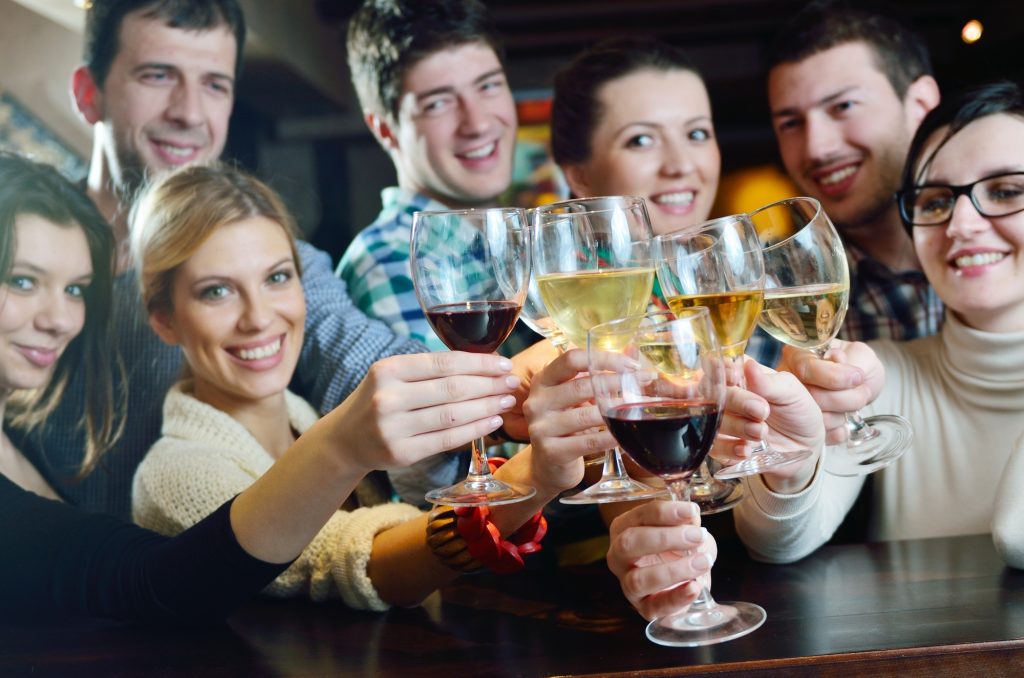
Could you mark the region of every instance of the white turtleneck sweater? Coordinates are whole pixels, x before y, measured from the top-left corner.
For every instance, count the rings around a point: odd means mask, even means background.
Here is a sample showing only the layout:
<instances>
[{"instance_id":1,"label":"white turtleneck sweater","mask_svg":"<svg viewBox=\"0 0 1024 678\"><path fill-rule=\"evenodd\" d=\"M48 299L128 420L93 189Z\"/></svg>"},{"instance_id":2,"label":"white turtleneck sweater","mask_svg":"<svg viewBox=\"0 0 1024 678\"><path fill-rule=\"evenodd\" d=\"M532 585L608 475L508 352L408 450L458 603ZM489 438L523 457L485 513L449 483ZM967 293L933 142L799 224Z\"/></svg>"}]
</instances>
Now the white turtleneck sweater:
<instances>
[{"instance_id":1,"label":"white turtleneck sweater","mask_svg":"<svg viewBox=\"0 0 1024 678\"><path fill-rule=\"evenodd\" d=\"M876 473L870 540L893 540L990 533L1009 564L1024 568L1024 337L1024 333L987 333L968 328L950 312L939 335L903 343L880 341L871 343L886 369L887 382L880 396L861 414L900 414L910 421L915 432L912 448L894 465ZM737 531L755 557L772 562L789 562L806 556L828 540L855 501L865 478L843 478L824 473L820 464L809 487L794 496L770 492L759 476L745 481L750 498L735 509Z\"/></svg>"}]
</instances>

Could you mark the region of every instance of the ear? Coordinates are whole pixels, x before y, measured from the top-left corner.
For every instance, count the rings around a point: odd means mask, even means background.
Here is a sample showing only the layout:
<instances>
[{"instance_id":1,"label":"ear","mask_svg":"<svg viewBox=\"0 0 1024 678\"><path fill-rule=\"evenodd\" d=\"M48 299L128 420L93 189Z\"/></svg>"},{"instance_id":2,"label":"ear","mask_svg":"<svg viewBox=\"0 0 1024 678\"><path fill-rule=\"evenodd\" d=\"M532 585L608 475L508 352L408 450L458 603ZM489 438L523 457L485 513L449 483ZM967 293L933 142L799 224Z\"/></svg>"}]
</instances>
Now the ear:
<instances>
[{"instance_id":1,"label":"ear","mask_svg":"<svg viewBox=\"0 0 1024 678\"><path fill-rule=\"evenodd\" d=\"M560 167L572 194L577 197L584 197L594 195L590 188L590 183L587 171L583 165L575 164L567 164Z\"/></svg>"},{"instance_id":2,"label":"ear","mask_svg":"<svg viewBox=\"0 0 1024 678\"><path fill-rule=\"evenodd\" d=\"M904 107L907 117L907 122L911 131L915 131L927 114L939 104L941 96L937 81L929 74L918 78L909 86L904 97Z\"/></svg>"},{"instance_id":3,"label":"ear","mask_svg":"<svg viewBox=\"0 0 1024 678\"><path fill-rule=\"evenodd\" d=\"M392 128L383 115L370 111L364 110L364 120L371 132L384 149L389 152L398 149L398 140Z\"/></svg>"},{"instance_id":4,"label":"ear","mask_svg":"<svg viewBox=\"0 0 1024 678\"><path fill-rule=\"evenodd\" d=\"M71 93L78 111L81 116L88 124L93 125L103 119L102 93L89 68L81 64L72 74Z\"/></svg>"},{"instance_id":5,"label":"ear","mask_svg":"<svg viewBox=\"0 0 1024 678\"><path fill-rule=\"evenodd\" d=\"M150 314L148 319L150 327L165 344L172 346L180 344L174 329L171 314L166 311L155 311Z\"/></svg>"}]
</instances>

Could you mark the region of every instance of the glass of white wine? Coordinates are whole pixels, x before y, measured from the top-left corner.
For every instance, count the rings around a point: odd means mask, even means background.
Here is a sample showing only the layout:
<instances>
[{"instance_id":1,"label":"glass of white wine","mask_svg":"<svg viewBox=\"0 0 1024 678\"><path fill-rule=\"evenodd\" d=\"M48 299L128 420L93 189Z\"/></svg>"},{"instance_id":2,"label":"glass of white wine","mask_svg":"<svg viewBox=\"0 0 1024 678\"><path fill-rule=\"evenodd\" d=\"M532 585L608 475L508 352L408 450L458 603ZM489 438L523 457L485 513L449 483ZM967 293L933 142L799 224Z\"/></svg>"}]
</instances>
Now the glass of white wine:
<instances>
[{"instance_id":1,"label":"glass of white wine","mask_svg":"<svg viewBox=\"0 0 1024 678\"><path fill-rule=\"evenodd\" d=\"M725 358L730 363L729 384L745 387L743 373L744 351L763 306L765 270L759 238L749 218L744 213L712 220L683 231L658 236L655 240L658 279L670 308L679 315L685 309L699 306L708 307L713 327ZM732 479L760 473L806 459L813 453L807 449L781 451L770 448L762 440L748 458L717 471L716 479ZM713 494L694 499L710 512L727 508L738 501L725 487Z\"/></svg>"},{"instance_id":2,"label":"glass of white wine","mask_svg":"<svg viewBox=\"0 0 1024 678\"><path fill-rule=\"evenodd\" d=\"M628 196L613 196L565 201L537 208L533 212L533 263L538 292L550 318L567 341L585 348L588 330L599 323L644 313L650 301L655 273L650 254L651 225L643 198ZM605 455L601 478L598 483L560 501L570 504L591 504L653 498L664 494L665 489L649 487L630 478L626 472L619 452L616 448Z\"/></svg>"},{"instance_id":3,"label":"glass of white wine","mask_svg":"<svg viewBox=\"0 0 1024 678\"><path fill-rule=\"evenodd\" d=\"M849 274L847 258L839 235L816 199L801 196L774 203L751 213L750 217L759 233L792 234L779 241L765 240L763 250L766 272L764 309L757 321L763 329L781 342L811 351L823 358L842 325L849 299ZM849 438L845 446L832 446L825 457L825 469L834 475L853 476L870 474L894 462L909 448L914 433L907 419L894 415L876 415L866 419L854 412L846 414Z\"/></svg>"}]
</instances>

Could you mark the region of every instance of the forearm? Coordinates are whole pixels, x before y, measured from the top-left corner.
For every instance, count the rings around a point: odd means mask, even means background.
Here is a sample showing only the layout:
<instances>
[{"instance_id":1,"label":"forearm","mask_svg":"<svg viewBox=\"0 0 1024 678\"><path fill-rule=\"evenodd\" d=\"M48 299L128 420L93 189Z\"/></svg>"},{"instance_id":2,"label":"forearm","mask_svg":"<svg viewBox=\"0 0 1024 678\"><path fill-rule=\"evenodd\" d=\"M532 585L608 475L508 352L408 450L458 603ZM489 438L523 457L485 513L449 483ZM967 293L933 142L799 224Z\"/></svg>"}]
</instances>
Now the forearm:
<instances>
[{"instance_id":1,"label":"forearm","mask_svg":"<svg viewBox=\"0 0 1024 678\"><path fill-rule=\"evenodd\" d=\"M838 527L855 500L863 483L863 478L847 479L826 475L819 460L813 479L808 487L798 493L785 495L773 492L758 475L743 480L748 497L733 510L737 532L753 557L758 560L781 563L796 561L808 555L826 542Z\"/></svg>"},{"instance_id":2,"label":"forearm","mask_svg":"<svg viewBox=\"0 0 1024 678\"><path fill-rule=\"evenodd\" d=\"M1024 569L1024 521L1020 520L1024 512L1024 439L1023 435L1017 442L1008 461L996 492L993 512L992 533L995 547L1008 565L1015 568Z\"/></svg>"},{"instance_id":3,"label":"forearm","mask_svg":"<svg viewBox=\"0 0 1024 678\"><path fill-rule=\"evenodd\" d=\"M346 455L338 448L338 443L327 435L329 429L322 421L305 433L269 470L235 500L231 510L231 524L239 543L246 552L263 561L274 563L288 562L296 558L343 502L366 472L346 462Z\"/></svg>"}]
</instances>

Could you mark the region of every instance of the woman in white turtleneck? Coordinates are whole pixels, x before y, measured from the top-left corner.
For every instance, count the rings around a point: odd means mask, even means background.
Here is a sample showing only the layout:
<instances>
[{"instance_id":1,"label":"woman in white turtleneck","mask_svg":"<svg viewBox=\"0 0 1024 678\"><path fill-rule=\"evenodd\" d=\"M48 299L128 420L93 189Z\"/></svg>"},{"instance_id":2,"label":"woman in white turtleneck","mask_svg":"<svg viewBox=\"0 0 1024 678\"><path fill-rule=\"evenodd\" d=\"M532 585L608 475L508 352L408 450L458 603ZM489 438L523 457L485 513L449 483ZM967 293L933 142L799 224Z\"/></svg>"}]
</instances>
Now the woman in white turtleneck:
<instances>
[{"instance_id":1,"label":"woman in white turtleneck","mask_svg":"<svg viewBox=\"0 0 1024 678\"><path fill-rule=\"evenodd\" d=\"M871 343L886 371L885 389L864 412L899 412L911 421L915 434L913 449L896 464L876 474L869 536L873 541L990 533L1009 565L1024 568L1024 233L1024 92L1014 83L999 83L974 89L939 106L924 120L911 146L900 197L901 213L913 239L922 268L948 309L944 330L936 336L900 344L885 341ZM782 485L769 475L747 480L751 498L735 510L738 532L756 558L777 562L798 560L828 540L856 499L865 478L840 478L824 473L819 464L809 483L792 493L770 490ZM784 362L798 374L823 373L825 365L805 353L788 352ZM823 395L835 398L844 392L836 391Z\"/></svg>"}]
</instances>

